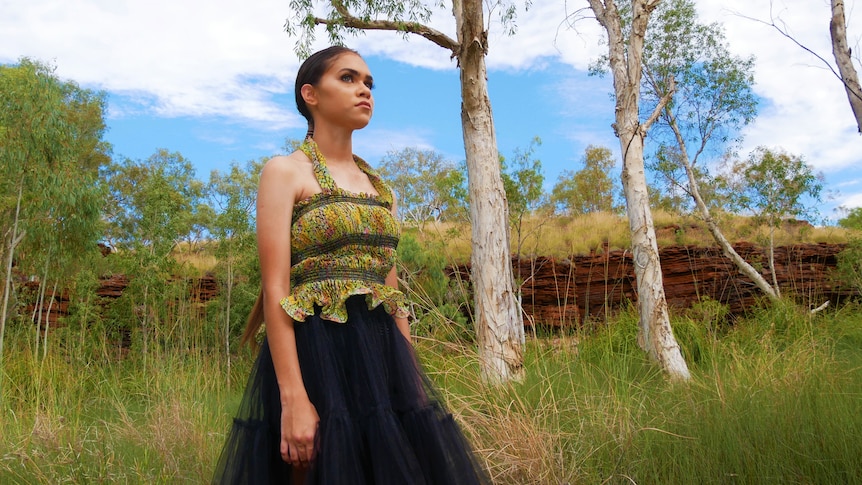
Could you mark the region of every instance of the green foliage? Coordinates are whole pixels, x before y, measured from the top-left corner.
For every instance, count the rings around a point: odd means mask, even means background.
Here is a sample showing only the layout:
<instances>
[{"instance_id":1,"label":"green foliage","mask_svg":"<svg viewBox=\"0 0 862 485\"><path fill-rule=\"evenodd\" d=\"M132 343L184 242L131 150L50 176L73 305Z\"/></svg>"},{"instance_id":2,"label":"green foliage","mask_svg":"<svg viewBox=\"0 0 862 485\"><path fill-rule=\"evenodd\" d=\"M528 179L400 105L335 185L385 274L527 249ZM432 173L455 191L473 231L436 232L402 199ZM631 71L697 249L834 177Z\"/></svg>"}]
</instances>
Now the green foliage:
<instances>
[{"instance_id":1,"label":"green foliage","mask_svg":"<svg viewBox=\"0 0 862 485\"><path fill-rule=\"evenodd\" d=\"M801 156L791 154L779 149L769 149L765 147L758 147L749 155L748 159L735 161L726 173L721 175L718 180L724 190L734 195L729 198L731 207L741 212L747 212L772 229L779 228L783 220L793 217L811 220L816 218L818 206L823 186L823 176L815 171Z\"/></svg>"},{"instance_id":2,"label":"green foliage","mask_svg":"<svg viewBox=\"0 0 862 485\"><path fill-rule=\"evenodd\" d=\"M502 180L507 199L510 219L514 222L520 221L524 217L537 209L544 204L544 177L541 160L534 158L535 151L541 144L540 137L534 137L526 150L516 149L512 162L508 164L504 157L500 154L501 174Z\"/></svg>"},{"instance_id":3,"label":"green foliage","mask_svg":"<svg viewBox=\"0 0 862 485\"><path fill-rule=\"evenodd\" d=\"M710 332L710 328L708 323L698 319L687 316L671 318L671 324L675 339L679 345L682 355L688 365L699 364L703 364L711 361L714 344L714 334Z\"/></svg>"},{"instance_id":4,"label":"green foliage","mask_svg":"<svg viewBox=\"0 0 862 485\"><path fill-rule=\"evenodd\" d=\"M222 326L226 347L230 348L231 342L238 342L235 338L241 331L257 296L260 286L259 266L255 234L255 207L257 191L257 182L265 160L249 161L244 168L233 162L228 173L212 172L207 189L210 206L214 208L214 214L208 227L210 233L214 238L214 253L218 260L215 270L219 283L219 297L210 305L218 309L218 314L223 316Z\"/></svg>"},{"instance_id":5,"label":"green foliage","mask_svg":"<svg viewBox=\"0 0 862 485\"><path fill-rule=\"evenodd\" d=\"M0 153L0 233L9 236L13 224L17 224L18 232L27 234L19 250L19 263L23 269L43 268L47 255L54 255L55 270L64 271L74 266L75 256L94 249L101 230L99 220L102 194L97 181L100 169L107 163L109 147L101 140L104 130L105 94L79 88L77 84L57 78L52 67L23 58L18 65L0 67ZM6 245L5 254L12 249Z\"/></svg>"},{"instance_id":6,"label":"green foliage","mask_svg":"<svg viewBox=\"0 0 862 485\"><path fill-rule=\"evenodd\" d=\"M681 215L686 215L695 211L695 206L692 198L684 161L678 146L662 145L647 162L647 167L655 173L656 184L650 187L651 207L659 208L668 212ZM696 165L691 167L694 176L698 183L698 191L705 204L711 209L720 210L727 206L726 198L730 195L717 191L717 185L706 167Z\"/></svg>"},{"instance_id":7,"label":"green foliage","mask_svg":"<svg viewBox=\"0 0 862 485\"><path fill-rule=\"evenodd\" d=\"M853 208L837 223L842 227L849 229L853 231L846 247L838 256L837 275L842 282L862 294L862 208Z\"/></svg>"},{"instance_id":8,"label":"green foliage","mask_svg":"<svg viewBox=\"0 0 862 485\"><path fill-rule=\"evenodd\" d=\"M232 254L256 248L254 237L255 233L255 223L254 219L257 190L257 183L264 161L249 161L244 168L235 163L231 164L229 172L223 174L216 170L211 173L209 183L206 190L209 200L208 206L213 208L215 212L208 226L209 232L219 243L214 254L223 259L229 259Z\"/></svg>"},{"instance_id":9,"label":"green foliage","mask_svg":"<svg viewBox=\"0 0 862 485\"><path fill-rule=\"evenodd\" d=\"M838 255L837 276L842 283L862 294L862 238L857 237L850 240L844 250Z\"/></svg>"},{"instance_id":10,"label":"green foliage","mask_svg":"<svg viewBox=\"0 0 862 485\"><path fill-rule=\"evenodd\" d=\"M446 273L447 260L443 240L422 244L410 233L402 234L398 250L400 277L405 283L408 297L411 301L415 320L412 324L412 333L422 336L429 336L440 340L454 342L466 342L473 341L475 337L474 327L466 315L468 293L456 281L452 281Z\"/></svg>"},{"instance_id":11,"label":"green foliage","mask_svg":"<svg viewBox=\"0 0 862 485\"><path fill-rule=\"evenodd\" d=\"M643 66L642 111L651 114L669 94L673 94L657 120L657 127L670 128L653 130L648 141L656 147L647 166L654 171L666 210L683 213L692 209L686 165L690 167L701 197L708 206L723 208L726 202L716 194L713 183L702 161L703 156L722 156L733 148L740 137L741 129L754 119L757 109L757 99L753 91L754 59L735 56L730 53L725 40L724 30L720 24L703 24L699 21L694 1L689 0L662 1L651 17L645 41Z\"/></svg>"},{"instance_id":12,"label":"green foliage","mask_svg":"<svg viewBox=\"0 0 862 485\"><path fill-rule=\"evenodd\" d=\"M455 220L462 219L466 213L467 192L464 173L456 168L452 162L445 160L441 154L432 150L424 150L408 147L397 151L387 153L380 162L379 171L382 177L392 186L395 191L399 217L403 220L420 226L431 220Z\"/></svg>"},{"instance_id":13,"label":"green foliage","mask_svg":"<svg viewBox=\"0 0 862 485\"><path fill-rule=\"evenodd\" d=\"M582 160L583 168L575 172L568 170L562 172L552 190L550 198L553 205L556 210L568 215L579 215L597 212L605 212L618 213L623 209L616 204L614 194L620 192L619 184L611 175L615 162L611 150L605 147L589 145L585 150Z\"/></svg>"},{"instance_id":14,"label":"green foliage","mask_svg":"<svg viewBox=\"0 0 862 485\"><path fill-rule=\"evenodd\" d=\"M107 236L118 251L114 256L117 271L128 276L129 285L118 300L111 305L110 323L122 339L130 335L133 350L147 356L151 350L200 344L202 336L199 315L189 297L189 280L180 276L181 263L176 259L174 251L177 246L203 227L213 212L204 204L204 183L196 179L192 164L180 154L161 149L144 161L125 160L111 165L105 174L105 182L110 195L105 217L108 224Z\"/></svg>"},{"instance_id":15,"label":"green foliage","mask_svg":"<svg viewBox=\"0 0 862 485\"><path fill-rule=\"evenodd\" d=\"M441 0L434 0L431 5L421 0L348 0L336 2L319 2L315 0L289 0L289 10L295 14L285 22L285 30L292 37L297 38L294 50L301 59L309 56L316 37L315 27L324 20L328 43L332 45L343 45L345 35L357 35L365 29L370 28L356 25L376 21L389 23L384 29L401 33L406 36L409 27L414 28L418 25L430 23L433 12L432 8L443 11L448 5ZM516 31L517 10L516 2L509 0L492 0L479 5L496 15L505 35L513 35ZM531 8L532 0L525 0L524 5L525 9ZM322 16L320 7L324 8Z\"/></svg>"},{"instance_id":16,"label":"green foliage","mask_svg":"<svg viewBox=\"0 0 862 485\"><path fill-rule=\"evenodd\" d=\"M730 314L730 309L727 305L712 299L707 296L702 296L699 300L691 305L684 313L686 317L698 323L711 332L715 332L725 327L728 322Z\"/></svg>"},{"instance_id":17,"label":"green foliage","mask_svg":"<svg viewBox=\"0 0 862 485\"><path fill-rule=\"evenodd\" d=\"M659 105L672 95L656 120L656 127L646 139L648 152L647 168L654 172L654 184L650 189L651 206L682 214L691 209L688 186L688 176L683 167L686 160L691 167L702 197L708 205L726 208L726 200L718 196L701 159L705 156L721 157L732 152L740 138L741 129L753 120L757 112L757 99L753 91L754 58L733 56L727 45L723 27L719 23L704 24L699 21L695 2L691 0L670 0L659 2L650 19L644 40L640 110L644 118L653 114ZM632 11L630 5L624 4L619 7L624 36L628 38ZM608 70L608 55L603 55L591 68L591 74L601 74Z\"/></svg>"},{"instance_id":18,"label":"green foliage","mask_svg":"<svg viewBox=\"0 0 862 485\"><path fill-rule=\"evenodd\" d=\"M704 24L699 22L695 3L691 0L671 0L660 3L651 17L644 44L644 84L642 93L645 111L649 113L657 105L660 98L673 90L674 94L668 110L686 128L685 133L695 141L698 153L710 143L724 144L738 129L751 121L756 114L757 100L752 90L754 59L734 56L729 51L722 26L718 23Z\"/></svg>"},{"instance_id":19,"label":"green foliage","mask_svg":"<svg viewBox=\"0 0 862 485\"><path fill-rule=\"evenodd\" d=\"M422 0L380 0L370 1L348 0L335 3L323 2L325 11L324 17L330 22L326 25L327 42L332 45L343 45L344 34L357 35L361 29L345 25L343 12L347 11L354 17L366 21L383 18L398 24L425 22L430 20L432 11ZM315 28L317 24L315 19L321 16L315 0L290 0L289 9L295 15L285 22L285 30L292 37L296 37L295 51L300 58L307 58L311 53L311 47L316 37Z\"/></svg>"},{"instance_id":20,"label":"green foliage","mask_svg":"<svg viewBox=\"0 0 862 485\"><path fill-rule=\"evenodd\" d=\"M404 279L410 288L419 288L430 301L434 305L443 303L449 286L449 280L444 271L446 265L445 252L441 250L443 244L439 241L421 245L411 233L404 233L399 241L398 254L399 262L403 271Z\"/></svg>"},{"instance_id":21,"label":"green foliage","mask_svg":"<svg viewBox=\"0 0 862 485\"><path fill-rule=\"evenodd\" d=\"M0 310L0 401L5 390L3 379L3 344L7 318L15 313L7 310L10 297L14 291L11 261L17 261L16 271L39 275L43 289L54 286L80 268L82 259L96 250L96 244L101 232L100 211L102 195L98 181L99 170L107 162L109 147L103 142L105 95L82 89L73 82L59 80L51 66L23 58L18 65L0 65L0 189L0 232L2 239L0 254L4 270L4 280Z\"/></svg>"},{"instance_id":22,"label":"green foliage","mask_svg":"<svg viewBox=\"0 0 862 485\"><path fill-rule=\"evenodd\" d=\"M838 221L839 226L844 228L853 230L858 231L862 231L862 207L858 207L850 210L847 213L843 218Z\"/></svg>"},{"instance_id":23,"label":"green foliage","mask_svg":"<svg viewBox=\"0 0 862 485\"><path fill-rule=\"evenodd\" d=\"M188 237L201 221L199 211L202 200L204 187L203 183L196 179L193 165L179 153L172 153L165 149L161 149L144 161L127 159L111 165L104 175L111 196L107 216L109 224L108 234L115 246L148 252L157 257L163 258L182 240Z\"/></svg>"}]
</instances>

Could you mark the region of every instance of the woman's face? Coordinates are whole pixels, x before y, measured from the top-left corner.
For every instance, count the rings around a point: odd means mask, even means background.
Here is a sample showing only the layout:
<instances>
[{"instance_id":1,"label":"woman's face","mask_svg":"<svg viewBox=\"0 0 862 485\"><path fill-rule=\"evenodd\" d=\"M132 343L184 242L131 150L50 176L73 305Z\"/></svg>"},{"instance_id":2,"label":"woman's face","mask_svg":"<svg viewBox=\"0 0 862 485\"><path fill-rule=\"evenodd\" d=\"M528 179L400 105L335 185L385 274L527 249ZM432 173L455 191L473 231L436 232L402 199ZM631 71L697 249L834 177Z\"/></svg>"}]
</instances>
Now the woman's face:
<instances>
[{"instance_id":1,"label":"woman's face","mask_svg":"<svg viewBox=\"0 0 862 485\"><path fill-rule=\"evenodd\" d=\"M374 102L372 94L373 80L367 65L361 57L353 53L343 53L333 59L316 86L307 84L302 87L302 93L318 127L324 122L343 126L350 129L361 129L369 123L373 112Z\"/></svg>"}]
</instances>

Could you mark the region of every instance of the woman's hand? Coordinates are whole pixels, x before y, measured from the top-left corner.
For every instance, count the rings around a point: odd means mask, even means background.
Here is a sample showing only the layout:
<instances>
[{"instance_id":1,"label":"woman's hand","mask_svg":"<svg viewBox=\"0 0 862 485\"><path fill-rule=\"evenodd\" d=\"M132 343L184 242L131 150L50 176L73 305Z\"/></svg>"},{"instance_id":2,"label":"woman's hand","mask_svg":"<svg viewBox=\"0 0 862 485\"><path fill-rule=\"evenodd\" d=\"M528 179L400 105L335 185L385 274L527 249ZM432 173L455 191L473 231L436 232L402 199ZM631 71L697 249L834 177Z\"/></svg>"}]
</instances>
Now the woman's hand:
<instances>
[{"instance_id":1,"label":"woman's hand","mask_svg":"<svg viewBox=\"0 0 862 485\"><path fill-rule=\"evenodd\" d=\"M308 398L304 397L282 403L280 452L283 460L294 466L306 468L315 457L315 439L318 429L319 417L315 408Z\"/></svg>"}]
</instances>

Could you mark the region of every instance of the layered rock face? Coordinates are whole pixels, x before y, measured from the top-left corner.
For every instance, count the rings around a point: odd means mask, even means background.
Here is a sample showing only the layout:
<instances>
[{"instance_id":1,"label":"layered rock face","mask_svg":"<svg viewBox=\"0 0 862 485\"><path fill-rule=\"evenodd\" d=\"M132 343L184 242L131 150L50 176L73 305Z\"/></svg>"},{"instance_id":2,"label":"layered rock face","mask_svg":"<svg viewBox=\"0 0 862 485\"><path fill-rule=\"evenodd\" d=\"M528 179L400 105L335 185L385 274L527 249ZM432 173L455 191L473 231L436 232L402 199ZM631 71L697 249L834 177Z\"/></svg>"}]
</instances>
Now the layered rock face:
<instances>
[{"instance_id":1,"label":"layered rock face","mask_svg":"<svg viewBox=\"0 0 862 485\"><path fill-rule=\"evenodd\" d=\"M631 252L627 250L604 251L566 258L513 258L514 271L522 283L522 302L526 324L558 326L576 325L592 318L601 319L637 298L636 283ZM717 247L671 246L659 249L667 301L670 307L685 308L705 297L728 305L731 314L741 314L755 305L762 294L752 281L739 272ZM855 290L841 286L833 275L837 262L837 255L845 245L820 243L779 247L775 249L776 277L783 293L796 296L815 306L829 300L834 303L858 294ZM768 249L748 243L737 243L733 248L765 276L768 282L773 280L768 265ZM469 265L450 268L451 277L469 281Z\"/></svg>"}]
</instances>

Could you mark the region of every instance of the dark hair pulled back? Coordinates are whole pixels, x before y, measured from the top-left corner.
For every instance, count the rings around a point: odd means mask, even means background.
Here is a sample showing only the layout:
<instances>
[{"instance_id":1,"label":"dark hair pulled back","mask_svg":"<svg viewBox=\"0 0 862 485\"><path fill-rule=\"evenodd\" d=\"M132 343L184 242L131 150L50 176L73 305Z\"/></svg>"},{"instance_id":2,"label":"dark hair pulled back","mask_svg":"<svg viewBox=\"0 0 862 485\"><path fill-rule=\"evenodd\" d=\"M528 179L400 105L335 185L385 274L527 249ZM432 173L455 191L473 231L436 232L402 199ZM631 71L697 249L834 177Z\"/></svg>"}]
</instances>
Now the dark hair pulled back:
<instances>
[{"instance_id":1,"label":"dark hair pulled back","mask_svg":"<svg viewBox=\"0 0 862 485\"><path fill-rule=\"evenodd\" d=\"M314 131L313 118L309 109L302 96L301 89L304 84L316 85L320 80L335 58L345 53L351 53L359 55L355 50L342 46L332 46L316 52L307 58L300 67L297 73L295 84L295 99L298 110L308 122L308 132L306 137L311 137Z\"/></svg>"}]
</instances>

